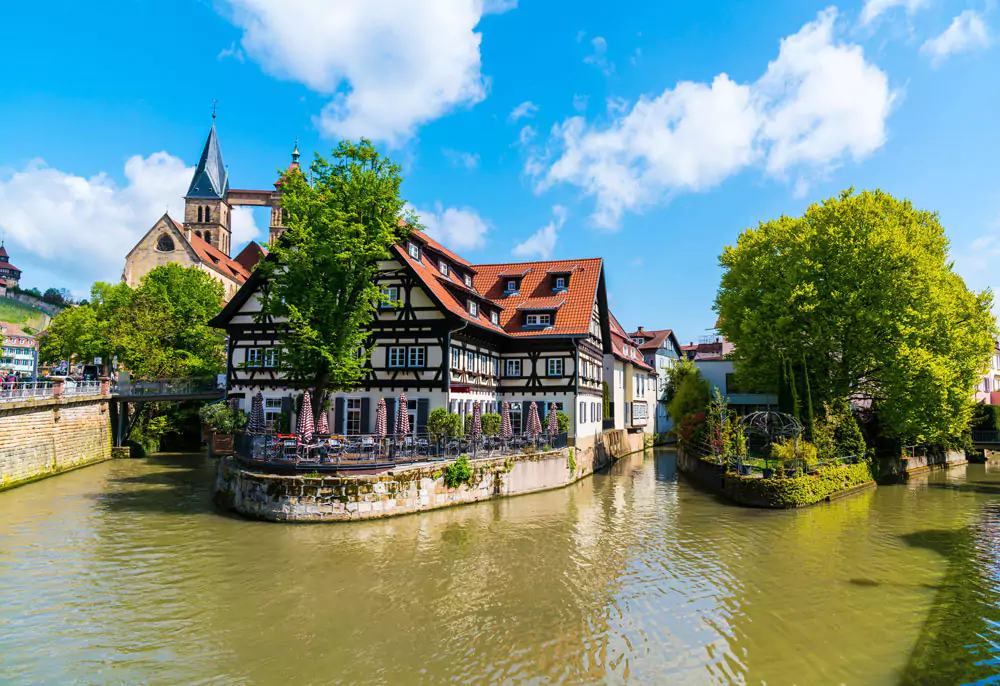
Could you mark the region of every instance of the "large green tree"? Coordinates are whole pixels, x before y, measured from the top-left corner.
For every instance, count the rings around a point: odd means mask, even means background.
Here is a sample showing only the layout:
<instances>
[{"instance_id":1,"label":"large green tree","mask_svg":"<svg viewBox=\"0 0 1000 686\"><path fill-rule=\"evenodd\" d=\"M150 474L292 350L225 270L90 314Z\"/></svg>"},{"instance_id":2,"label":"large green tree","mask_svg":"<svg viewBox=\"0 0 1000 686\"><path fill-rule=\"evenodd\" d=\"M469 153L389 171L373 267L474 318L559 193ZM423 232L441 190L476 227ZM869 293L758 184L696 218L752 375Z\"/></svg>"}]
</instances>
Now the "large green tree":
<instances>
[{"instance_id":1,"label":"large green tree","mask_svg":"<svg viewBox=\"0 0 1000 686\"><path fill-rule=\"evenodd\" d=\"M204 376L221 372L224 366L224 338L206 322L219 312L224 291L222 285L202 270L169 264L150 270L135 290L124 284L94 283L88 304L67 309L56 317L40 342L40 358L46 362L87 360L99 356L109 361L114 357L127 370L138 377Z\"/></svg>"},{"instance_id":2,"label":"large green tree","mask_svg":"<svg viewBox=\"0 0 1000 686\"><path fill-rule=\"evenodd\" d=\"M912 204L880 191L855 193L852 188L831 199L810 206L802 218L781 217L742 232L736 246L728 246L720 258L724 273L716 301L721 331L735 346L733 357L741 383L776 390L796 375L792 394L801 411L849 398L870 401L879 414L881 426L889 436L920 442L944 440L962 433L969 421L973 388L988 365L996 334L991 291L971 292L954 270L948 255L948 241L936 213L914 208Z\"/></svg>"},{"instance_id":3,"label":"large green tree","mask_svg":"<svg viewBox=\"0 0 1000 686\"><path fill-rule=\"evenodd\" d=\"M270 258L259 267L266 284L261 290L259 319L285 322L280 367L289 379L305 383L315 390L314 408L319 412L327 391L357 387L363 375L367 330L383 297L376 280L381 262L389 258L391 246L401 240L416 221L400 194L400 167L379 153L370 142L363 139L358 144L342 141L329 160L318 155L311 166L310 180L297 170L289 171L282 181L282 203L287 229L271 251Z\"/></svg>"}]
</instances>

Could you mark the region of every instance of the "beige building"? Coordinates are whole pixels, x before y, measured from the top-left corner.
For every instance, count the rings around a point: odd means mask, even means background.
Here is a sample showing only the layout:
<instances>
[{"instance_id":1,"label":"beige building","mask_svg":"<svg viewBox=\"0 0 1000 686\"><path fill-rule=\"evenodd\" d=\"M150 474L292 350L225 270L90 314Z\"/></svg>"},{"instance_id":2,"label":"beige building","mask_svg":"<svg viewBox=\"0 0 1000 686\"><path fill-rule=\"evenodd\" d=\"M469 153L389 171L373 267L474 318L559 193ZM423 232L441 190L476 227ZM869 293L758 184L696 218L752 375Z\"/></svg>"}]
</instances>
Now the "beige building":
<instances>
[{"instance_id":1,"label":"beige building","mask_svg":"<svg viewBox=\"0 0 1000 686\"><path fill-rule=\"evenodd\" d=\"M233 206L259 206L271 208L271 239L281 234L280 180L272 190L230 190L227 170L224 164L214 122L185 198L184 220L182 225L165 213L127 254L121 280L134 288L151 269L170 263L202 269L223 284L227 303L250 275L266 251L252 240L235 257L231 257L231 227ZM289 169L298 168L299 151L296 144Z\"/></svg>"}]
</instances>

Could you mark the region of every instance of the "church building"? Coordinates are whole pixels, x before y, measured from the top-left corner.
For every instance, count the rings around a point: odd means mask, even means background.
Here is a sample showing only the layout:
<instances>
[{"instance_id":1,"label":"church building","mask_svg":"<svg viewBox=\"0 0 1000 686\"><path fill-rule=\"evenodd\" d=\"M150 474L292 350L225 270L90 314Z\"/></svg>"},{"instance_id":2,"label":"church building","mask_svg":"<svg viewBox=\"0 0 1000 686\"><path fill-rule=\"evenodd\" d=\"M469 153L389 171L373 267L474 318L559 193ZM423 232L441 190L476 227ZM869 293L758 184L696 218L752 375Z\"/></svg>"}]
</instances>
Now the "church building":
<instances>
[{"instance_id":1,"label":"church building","mask_svg":"<svg viewBox=\"0 0 1000 686\"><path fill-rule=\"evenodd\" d=\"M271 237L281 231L280 182L271 190L235 190L230 188L228 171L224 163L214 121L186 195L183 222L178 222L165 213L127 254L121 280L131 287L136 287L147 273L156 267L170 263L201 269L220 282L225 290L224 300L228 302L246 281L259 261L267 252L253 240L232 257L232 211L236 206L266 206L271 208ZM298 146L292 153L292 168L298 166Z\"/></svg>"}]
</instances>

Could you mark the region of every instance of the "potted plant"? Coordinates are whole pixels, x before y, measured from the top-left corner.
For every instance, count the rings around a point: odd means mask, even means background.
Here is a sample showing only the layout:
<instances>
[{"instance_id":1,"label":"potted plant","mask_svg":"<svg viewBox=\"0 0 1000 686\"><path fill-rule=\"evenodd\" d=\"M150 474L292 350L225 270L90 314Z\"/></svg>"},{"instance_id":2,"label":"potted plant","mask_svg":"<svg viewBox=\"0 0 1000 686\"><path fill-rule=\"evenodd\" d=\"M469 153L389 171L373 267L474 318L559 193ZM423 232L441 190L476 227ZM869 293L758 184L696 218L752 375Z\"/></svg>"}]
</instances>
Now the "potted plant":
<instances>
[{"instance_id":1,"label":"potted plant","mask_svg":"<svg viewBox=\"0 0 1000 686\"><path fill-rule=\"evenodd\" d=\"M240 430L245 426L247 419L246 415L241 411L230 407L227 402L219 402L201 407L199 415L204 423L209 427L211 432L210 449L210 455L232 455L234 451L234 433Z\"/></svg>"}]
</instances>

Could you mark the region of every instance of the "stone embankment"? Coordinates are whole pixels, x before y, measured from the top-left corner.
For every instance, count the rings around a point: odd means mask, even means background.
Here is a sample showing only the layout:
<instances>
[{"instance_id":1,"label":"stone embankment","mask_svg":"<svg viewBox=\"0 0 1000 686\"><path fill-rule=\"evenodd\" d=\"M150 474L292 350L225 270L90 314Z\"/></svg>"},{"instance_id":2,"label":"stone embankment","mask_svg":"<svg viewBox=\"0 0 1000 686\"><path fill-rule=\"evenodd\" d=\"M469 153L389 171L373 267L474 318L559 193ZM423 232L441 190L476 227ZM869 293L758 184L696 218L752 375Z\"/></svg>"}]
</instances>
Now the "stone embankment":
<instances>
[{"instance_id":1,"label":"stone embankment","mask_svg":"<svg viewBox=\"0 0 1000 686\"><path fill-rule=\"evenodd\" d=\"M276 475L257 472L244 466L237 457L221 458L216 485L216 500L219 505L251 518L291 522L352 521L406 514L565 487L634 451L634 441L610 431L594 441L592 446L572 447L555 451L469 460L472 476L468 482L450 488L445 481L445 470L450 463L427 463L398 467L378 474L300 475ZM641 437L637 450L642 450Z\"/></svg>"},{"instance_id":2,"label":"stone embankment","mask_svg":"<svg viewBox=\"0 0 1000 686\"><path fill-rule=\"evenodd\" d=\"M88 395L64 395L63 379L55 379L51 397L15 399L5 398L0 403L0 491L9 488L112 458L108 399L109 391L106 381L96 393Z\"/></svg>"}]
</instances>

